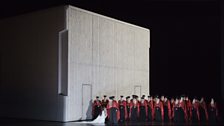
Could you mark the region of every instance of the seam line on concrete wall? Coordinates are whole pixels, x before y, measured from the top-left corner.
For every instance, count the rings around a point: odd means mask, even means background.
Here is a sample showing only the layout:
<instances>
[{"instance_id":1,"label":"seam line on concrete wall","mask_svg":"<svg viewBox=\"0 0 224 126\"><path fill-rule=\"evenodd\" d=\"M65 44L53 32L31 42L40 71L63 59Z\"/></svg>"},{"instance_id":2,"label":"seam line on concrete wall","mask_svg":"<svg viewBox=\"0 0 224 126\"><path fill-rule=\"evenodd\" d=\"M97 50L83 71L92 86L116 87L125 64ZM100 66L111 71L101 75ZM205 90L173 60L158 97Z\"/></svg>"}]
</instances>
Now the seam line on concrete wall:
<instances>
[{"instance_id":1,"label":"seam line on concrete wall","mask_svg":"<svg viewBox=\"0 0 224 126\"><path fill-rule=\"evenodd\" d=\"M135 47L136 40L135 31L133 31L134 37L133 36L134 41L133 39L134 45L133 43L134 47L133 46L134 50L134 67L133 65L134 69L133 67L134 71L134 82L133 87L135 85L136 81L136 77L135 73L136 75L135 70L135 49L136 45ZM133 92L134 94L134 91Z\"/></svg>"},{"instance_id":2,"label":"seam line on concrete wall","mask_svg":"<svg viewBox=\"0 0 224 126\"><path fill-rule=\"evenodd\" d=\"M100 64L100 40L99 35L100 29L99 20L100 20L98 16L97 17L97 25L98 29L97 34L98 39L97 37L98 43L98 63L96 64ZM100 67L98 67L97 72L98 76L97 81L98 84L96 85L98 86L100 78ZM97 86L97 88L98 88L98 87Z\"/></svg>"},{"instance_id":3,"label":"seam line on concrete wall","mask_svg":"<svg viewBox=\"0 0 224 126\"><path fill-rule=\"evenodd\" d=\"M117 34L115 32L115 23L113 23L113 64L115 67L115 58L116 60L115 55L118 53L116 52L115 54L115 50L116 46L115 48L116 43L115 45L117 39L115 38L117 38ZM118 96L118 87L116 81L115 83L116 78L115 80L115 74L116 76L115 72L116 72L118 71L114 71L117 69L113 69L114 72L114 84L116 88L116 92L115 93L117 98Z\"/></svg>"},{"instance_id":4,"label":"seam line on concrete wall","mask_svg":"<svg viewBox=\"0 0 224 126\"><path fill-rule=\"evenodd\" d=\"M93 24L94 26L93 21L93 16L91 16L92 22L91 21L92 25L91 33L92 37L92 41L91 44L92 42L91 48L92 46L92 63L91 67L92 65L91 71L91 75L92 73L91 78L91 85L93 85L93 73L94 75L93 71L94 67L93 69L93 53L94 55L93 46L93 37L94 39L93 34L93 26L94 28ZM92 96L92 91L91 94Z\"/></svg>"}]
</instances>

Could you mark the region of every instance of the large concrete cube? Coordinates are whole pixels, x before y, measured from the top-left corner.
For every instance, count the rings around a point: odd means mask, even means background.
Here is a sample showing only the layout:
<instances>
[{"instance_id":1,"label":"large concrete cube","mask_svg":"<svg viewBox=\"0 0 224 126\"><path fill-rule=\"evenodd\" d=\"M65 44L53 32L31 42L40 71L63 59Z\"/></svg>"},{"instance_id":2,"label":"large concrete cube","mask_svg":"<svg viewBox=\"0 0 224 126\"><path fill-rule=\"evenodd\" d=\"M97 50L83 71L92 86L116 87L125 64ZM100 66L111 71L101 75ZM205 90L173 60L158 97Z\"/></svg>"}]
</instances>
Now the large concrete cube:
<instances>
[{"instance_id":1,"label":"large concrete cube","mask_svg":"<svg viewBox=\"0 0 224 126\"><path fill-rule=\"evenodd\" d=\"M18 16L2 20L0 22L1 59L1 64L0 107L0 116L26 118L43 120L62 121L70 121L91 119L91 103L95 96L113 95L117 98L121 95L130 95L135 94L140 95L149 95L149 50L150 46L149 39L149 30L144 28L120 21L81 9L70 6L61 6Z\"/></svg>"}]
</instances>

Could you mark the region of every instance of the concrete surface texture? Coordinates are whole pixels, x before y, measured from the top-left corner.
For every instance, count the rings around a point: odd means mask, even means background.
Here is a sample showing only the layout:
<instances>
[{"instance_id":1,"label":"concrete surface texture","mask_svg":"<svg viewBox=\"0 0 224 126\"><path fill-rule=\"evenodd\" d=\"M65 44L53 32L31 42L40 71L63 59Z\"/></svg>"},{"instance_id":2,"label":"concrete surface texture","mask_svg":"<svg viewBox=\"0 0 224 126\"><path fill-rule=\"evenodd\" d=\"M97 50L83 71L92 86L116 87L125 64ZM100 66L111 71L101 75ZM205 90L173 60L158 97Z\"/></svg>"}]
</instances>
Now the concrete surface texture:
<instances>
[{"instance_id":1,"label":"concrete surface texture","mask_svg":"<svg viewBox=\"0 0 224 126\"><path fill-rule=\"evenodd\" d=\"M143 28L94 13L70 6L62 6L31 13L7 19L0 21L1 34L0 39L3 43L1 47L1 77L0 98L2 99L0 111L0 116L7 117L14 117L56 121L69 121L91 119L91 103L95 96L113 95L118 99L119 95L130 95L135 94L140 95L149 95L149 62L150 34L148 29Z\"/></svg>"},{"instance_id":2,"label":"concrete surface texture","mask_svg":"<svg viewBox=\"0 0 224 126\"><path fill-rule=\"evenodd\" d=\"M73 119L78 119L82 117L81 119L86 119L86 113L90 106L89 105L90 98L94 99L97 95L101 97L105 94L109 96L114 95L117 100L121 94L125 96L135 94L140 95L144 94L149 95L149 30L132 25L109 18L99 15L81 10L70 6L67 13L68 17L68 21L67 26L69 30L68 69L68 102L66 109L68 120ZM76 115L72 113L76 111ZM92 93L89 93L90 89ZM78 106L75 108L72 106Z\"/></svg>"}]
</instances>

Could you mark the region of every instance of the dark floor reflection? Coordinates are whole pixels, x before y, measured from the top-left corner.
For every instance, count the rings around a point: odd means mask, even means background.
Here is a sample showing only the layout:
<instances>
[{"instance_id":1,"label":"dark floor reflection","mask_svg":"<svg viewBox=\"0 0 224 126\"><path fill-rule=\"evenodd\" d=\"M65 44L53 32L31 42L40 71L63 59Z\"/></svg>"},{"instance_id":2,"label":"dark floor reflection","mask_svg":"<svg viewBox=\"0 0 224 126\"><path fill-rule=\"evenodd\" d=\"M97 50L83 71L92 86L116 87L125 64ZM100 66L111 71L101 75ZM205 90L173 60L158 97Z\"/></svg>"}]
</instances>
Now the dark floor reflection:
<instances>
[{"instance_id":1,"label":"dark floor reflection","mask_svg":"<svg viewBox=\"0 0 224 126\"><path fill-rule=\"evenodd\" d=\"M69 122L65 123L57 122L39 121L33 120L13 119L0 119L0 126L99 126L99 124L92 124L76 122ZM210 124L183 124L165 123L126 123L122 124L118 124L118 126L212 126L210 125L219 126L223 126L224 124L224 123ZM113 125L107 124L102 124L102 126L111 126Z\"/></svg>"}]
</instances>

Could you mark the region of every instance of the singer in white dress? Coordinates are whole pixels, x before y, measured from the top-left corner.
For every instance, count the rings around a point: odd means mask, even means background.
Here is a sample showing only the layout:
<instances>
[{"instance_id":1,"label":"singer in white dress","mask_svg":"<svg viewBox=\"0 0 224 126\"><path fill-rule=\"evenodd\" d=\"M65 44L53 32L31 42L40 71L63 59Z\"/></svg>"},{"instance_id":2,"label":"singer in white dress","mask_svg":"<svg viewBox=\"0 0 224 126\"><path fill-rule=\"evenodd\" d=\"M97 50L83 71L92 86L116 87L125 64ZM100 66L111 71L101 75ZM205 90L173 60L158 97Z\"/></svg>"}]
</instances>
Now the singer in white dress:
<instances>
[{"instance_id":1,"label":"singer in white dress","mask_svg":"<svg viewBox=\"0 0 224 126\"><path fill-rule=\"evenodd\" d=\"M106 108L104 108L101 113L102 114L99 114L97 118L95 120L91 121L87 121L77 122L78 123L83 123L90 124L103 125L105 124L105 120L107 116L107 112Z\"/></svg>"},{"instance_id":2,"label":"singer in white dress","mask_svg":"<svg viewBox=\"0 0 224 126\"><path fill-rule=\"evenodd\" d=\"M104 125L105 121L105 120L107 116L107 111L105 107L102 111L102 113L94 120L90 122L93 123L103 123Z\"/></svg>"}]
</instances>

